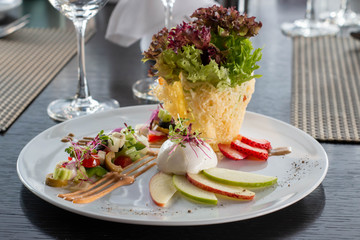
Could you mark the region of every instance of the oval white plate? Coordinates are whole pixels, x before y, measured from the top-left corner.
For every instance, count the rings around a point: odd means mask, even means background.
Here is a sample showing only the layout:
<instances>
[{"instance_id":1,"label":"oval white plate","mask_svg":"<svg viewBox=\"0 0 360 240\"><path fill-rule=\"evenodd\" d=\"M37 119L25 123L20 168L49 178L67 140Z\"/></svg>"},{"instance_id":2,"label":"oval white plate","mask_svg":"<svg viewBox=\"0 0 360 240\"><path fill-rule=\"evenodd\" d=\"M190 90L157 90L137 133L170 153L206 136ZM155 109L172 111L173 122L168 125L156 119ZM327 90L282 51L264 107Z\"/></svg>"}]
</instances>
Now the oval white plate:
<instances>
[{"instance_id":1,"label":"oval white plate","mask_svg":"<svg viewBox=\"0 0 360 240\"><path fill-rule=\"evenodd\" d=\"M160 208L153 203L148 192L148 184L151 177L157 170L153 168L137 179L133 185L122 187L114 191L109 195L90 204L78 205L59 198L56 195L64 190L46 186L44 182L46 174L52 172L57 162L68 158L64 150L68 144L60 142L61 138L71 132L80 138L84 136L94 136L101 130L110 131L115 128L122 127L124 123L134 126L146 122L151 114L151 110L156 109L156 105L145 105L141 106L126 107L115 110L83 117L65 122L52 127L41 133L29 142L23 149L18 157L17 168L18 175L25 186L37 196L54 205L69 211L86 216L110 221L150 225L200 225L220 223L243 220L260 216L279 210L300 200L312 192L322 181L327 173L328 165L327 155L320 144L310 136L289 124L255 113L247 112L241 133L246 136L257 138L265 138L272 142L272 147L291 146L293 151L290 155L269 157L268 161L252 161L248 160L236 161L224 159L219 163L219 167L224 167L274 176L278 176L278 185L258 191L253 201L235 201L219 197L219 203L216 207L194 203L176 194L171 203L167 208Z\"/></svg>"}]
</instances>

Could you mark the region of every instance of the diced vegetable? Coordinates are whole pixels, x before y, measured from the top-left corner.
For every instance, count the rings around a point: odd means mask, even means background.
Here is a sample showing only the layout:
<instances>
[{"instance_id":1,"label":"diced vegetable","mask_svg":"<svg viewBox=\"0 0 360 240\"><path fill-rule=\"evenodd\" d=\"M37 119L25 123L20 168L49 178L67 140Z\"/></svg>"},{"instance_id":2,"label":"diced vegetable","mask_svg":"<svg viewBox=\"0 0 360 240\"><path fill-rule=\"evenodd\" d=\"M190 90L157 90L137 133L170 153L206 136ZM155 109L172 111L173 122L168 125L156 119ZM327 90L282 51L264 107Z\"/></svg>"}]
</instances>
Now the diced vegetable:
<instances>
[{"instance_id":1,"label":"diced vegetable","mask_svg":"<svg viewBox=\"0 0 360 240\"><path fill-rule=\"evenodd\" d=\"M133 146L135 147L137 151L144 149L146 147L145 144L141 143L142 142L138 142Z\"/></svg>"},{"instance_id":2,"label":"diced vegetable","mask_svg":"<svg viewBox=\"0 0 360 240\"><path fill-rule=\"evenodd\" d=\"M75 182L81 181L83 180L87 180L88 178L85 167L83 166L82 166L77 170L77 174L76 177L72 180Z\"/></svg>"},{"instance_id":3,"label":"diced vegetable","mask_svg":"<svg viewBox=\"0 0 360 240\"><path fill-rule=\"evenodd\" d=\"M126 128L117 129L106 135L103 130L98 133L96 137L84 137L84 141L80 142L80 140L77 142L69 139L70 146L65 149L65 152L69 154L68 161L63 161L58 163L53 173L47 177L46 183L50 186L66 186L68 181L72 182L72 186L77 183L84 181L87 182L89 178L94 176L101 177L107 173L107 170L114 172L121 172L125 166L147 154L148 150L148 144L146 136L137 136L131 126L125 124ZM57 180L64 182L56 183Z\"/></svg>"},{"instance_id":4,"label":"diced vegetable","mask_svg":"<svg viewBox=\"0 0 360 240\"><path fill-rule=\"evenodd\" d=\"M87 168L92 168L100 165L100 161L98 157L94 157L94 155L92 155L87 158L83 159L81 164L83 164L81 165Z\"/></svg>"},{"instance_id":5,"label":"diced vegetable","mask_svg":"<svg viewBox=\"0 0 360 240\"><path fill-rule=\"evenodd\" d=\"M126 156L121 156L117 157L114 161L114 164L118 166L121 166L123 168L129 165L133 162L130 157Z\"/></svg>"},{"instance_id":6,"label":"diced vegetable","mask_svg":"<svg viewBox=\"0 0 360 240\"><path fill-rule=\"evenodd\" d=\"M122 167L118 165L115 165L113 162L113 161L115 158L115 154L114 152L111 152L107 153L105 160L105 166L109 171L116 172L120 172L122 171Z\"/></svg>"},{"instance_id":7,"label":"diced vegetable","mask_svg":"<svg viewBox=\"0 0 360 240\"><path fill-rule=\"evenodd\" d=\"M99 177L101 177L107 173L107 169L106 171L103 167L99 166L98 166L91 168L87 168L86 171L86 173L89 178L95 175Z\"/></svg>"},{"instance_id":8,"label":"diced vegetable","mask_svg":"<svg viewBox=\"0 0 360 240\"><path fill-rule=\"evenodd\" d=\"M158 124L158 129L156 130L166 133L168 133L169 125L170 127L171 122L165 122L161 120L160 120Z\"/></svg>"},{"instance_id":9,"label":"diced vegetable","mask_svg":"<svg viewBox=\"0 0 360 240\"><path fill-rule=\"evenodd\" d=\"M158 115L159 119L163 122L171 122L172 118L172 117L166 110L161 108L160 110L159 108L159 112Z\"/></svg>"},{"instance_id":10,"label":"diced vegetable","mask_svg":"<svg viewBox=\"0 0 360 240\"><path fill-rule=\"evenodd\" d=\"M103 165L105 160L106 154L106 152L101 150L100 151L99 150L97 154L99 157L100 165Z\"/></svg>"},{"instance_id":11,"label":"diced vegetable","mask_svg":"<svg viewBox=\"0 0 360 240\"><path fill-rule=\"evenodd\" d=\"M64 187L68 185L68 180L66 180L54 179L53 174L49 173L46 177L46 182L45 180L46 185L50 186L51 187Z\"/></svg>"},{"instance_id":12,"label":"diced vegetable","mask_svg":"<svg viewBox=\"0 0 360 240\"><path fill-rule=\"evenodd\" d=\"M137 151L135 146L131 147L125 150L124 153L125 155L129 155Z\"/></svg>"},{"instance_id":13,"label":"diced vegetable","mask_svg":"<svg viewBox=\"0 0 360 240\"><path fill-rule=\"evenodd\" d=\"M125 138L124 134L116 132L114 132L109 136L110 138L110 140L108 142L108 146L110 149L110 151L117 152L118 152L120 148L122 148L125 142Z\"/></svg>"},{"instance_id":14,"label":"diced vegetable","mask_svg":"<svg viewBox=\"0 0 360 240\"><path fill-rule=\"evenodd\" d=\"M128 155L131 159L133 161L135 161L139 159L140 157L141 159L141 154L137 151L135 152L133 152Z\"/></svg>"},{"instance_id":15,"label":"diced vegetable","mask_svg":"<svg viewBox=\"0 0 360 240\"><path fill-rule=\"evenodd\" d=\"M73 175L73 171L70 169L65 168L60 166L62 165L58 164L55 169L53 175L53 179L56 180L69 180L71 179Z\"/></svg>"},{"instance_id":16,"label":"diced vegetable","mask_svg":"<svg viewBox=\"0 0 360 240\"><path fill-rule=\"evenodd\" d=\"M156 142L161 141L166 139L168 137L165 135L159 135L149 134L148 137L148 141L152 143L152 142Z\"/></svg>"}]
</instances>

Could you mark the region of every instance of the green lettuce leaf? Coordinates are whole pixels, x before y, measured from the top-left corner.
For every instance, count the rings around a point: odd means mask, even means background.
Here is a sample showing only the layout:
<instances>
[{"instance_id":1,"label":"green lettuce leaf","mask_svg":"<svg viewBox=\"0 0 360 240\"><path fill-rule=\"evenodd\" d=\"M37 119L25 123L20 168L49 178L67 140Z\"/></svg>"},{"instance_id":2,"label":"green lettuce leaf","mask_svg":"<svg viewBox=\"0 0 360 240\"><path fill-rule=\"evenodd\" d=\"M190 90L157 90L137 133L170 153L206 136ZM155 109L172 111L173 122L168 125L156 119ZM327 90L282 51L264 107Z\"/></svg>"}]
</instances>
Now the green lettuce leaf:
<instances>
[{"instance_id":1,"label":"green lettuce leaf","mask_svg":"<svg viewBox=\"0 0 360 240\"><path fill-rule=\"evenodd\" d=\"M170 49L166 49L157 57L157 61L154 67L158 71L157 75L163 77L169 82L178 81L180 72L184 74L188 81L195 82L208 82L219 88L240 85L244 82L255 78L262 77L259 75L253 75L253 72L260 67L256 64L262 57L261 49L254 50L251 41L246 38L233 36L221 37L212 37L212 43L217 46L224 46L218 48L226 53L226 62L220 65L213 60L211 60L208 65L204 65L201 58L202 50L198 49L193 45L189 45L183 46L181 50L176 53Z\"/></svg>"}]
</instances>

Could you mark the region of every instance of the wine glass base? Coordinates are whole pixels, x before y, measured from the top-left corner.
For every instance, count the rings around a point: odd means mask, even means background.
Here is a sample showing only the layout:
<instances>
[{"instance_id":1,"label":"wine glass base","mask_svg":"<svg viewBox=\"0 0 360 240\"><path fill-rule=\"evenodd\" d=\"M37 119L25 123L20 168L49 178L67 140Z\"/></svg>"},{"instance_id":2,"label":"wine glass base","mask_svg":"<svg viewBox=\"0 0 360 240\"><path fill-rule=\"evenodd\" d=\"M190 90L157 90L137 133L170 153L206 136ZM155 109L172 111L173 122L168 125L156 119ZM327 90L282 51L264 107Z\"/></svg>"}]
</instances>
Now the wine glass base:
<instances>
[{"instance_id":1,"label":"wine glass base","mask_svg":"<svg viewBox=\"0 0 360 240\"><path fill-rule=\"evenodd\" d=\"M50 117L51 118L57 121L64 121L91 114L95 113L109 110L114 109L119 107L119 103L113 99L102 99L99 101L93 99L91 97L84 99L76 99L72 98L64 99L59 99L52 102L48 105L47 112Z\"/></svg>"},{"instance_id":2,"label":"wine glass base","mask_svg":"<svg viewBox=\"0 0 360 240\"><path fill-rule=\"evenodd\" d=\"M354 12L350 11L338 11L340 12L330 14L330 16L327 20L334 24L336 24L341 27L347 27L356 26L360 25L360 16Z\"/></svg>"},{"instance_id":3,"label":"wine glass base","mask_svg":"<svg viewBox=\"0 0 360 240\"><path fill-rule=\"evenodd\" d=\"M335 25L331 24L327 22L321 22L312 20L304 19L300 19L302 20L297 20L292 23L284 23L281 25L281 29L284 35L290 36L293 37L298 36L309 37L313 37L329 35L335 35L339 32L339 28Z\"/></svg>"},{"instance_id":4,"label":"wine glass base","mask_svg":"<svg viewBox=\"0 0 360 240\"><path fill-rule=\"evenodd\" d=\"M157 82L152 78L144 78L146 79L141 79L135 82L132 87L133 94L138 98L151 101L158 102L158 100L154 94L153 96L152 89L157 86Z\"/></svg>"}]
</instances>

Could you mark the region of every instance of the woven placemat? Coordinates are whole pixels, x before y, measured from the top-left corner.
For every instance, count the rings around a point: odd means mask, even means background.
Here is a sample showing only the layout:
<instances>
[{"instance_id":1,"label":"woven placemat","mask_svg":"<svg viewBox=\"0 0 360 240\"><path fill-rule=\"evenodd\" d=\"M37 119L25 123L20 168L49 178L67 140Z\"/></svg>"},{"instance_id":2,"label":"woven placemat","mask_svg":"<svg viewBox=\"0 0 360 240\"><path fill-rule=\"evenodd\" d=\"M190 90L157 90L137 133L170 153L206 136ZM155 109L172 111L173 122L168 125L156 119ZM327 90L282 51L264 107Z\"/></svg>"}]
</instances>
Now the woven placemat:
<instances>
[{"instance_id":1,"label":"woven placemat","mask_svg":"<svg viewBox=\"0 0 360 240\"><path fill-rule=\"evenodd\" d=\"M5 38L0 39L0 132L6 131L10 126L21 114L26 108L76 53L77 51L75 30L63 29L53 28L55 29L45 28L25 28ZM89 39L95 31L95 28L89 28L86 34L86 39Z\"/></svg>"},{"instance_id":2,"label":"woven placemat","mask_svg":"<svg viewBox=\"0 0 360 240\"><path fill-rule=\"evenodd\" d=\"M343 38L331 36L308 38L299 37L293 38L293 70L292 93L292 107L291 120L293 125L301 129L320 141L360 142L360 42L351 38Z\"/></svg>"}]
</instances>

